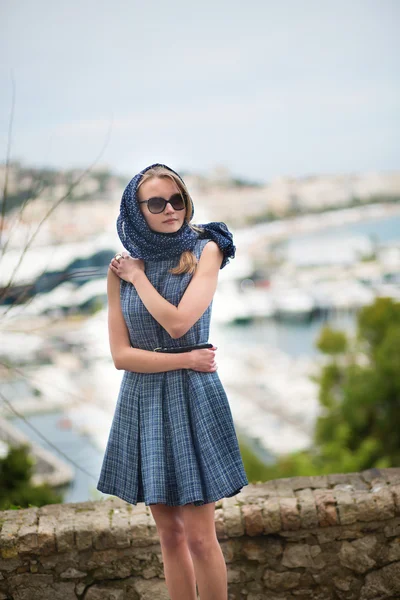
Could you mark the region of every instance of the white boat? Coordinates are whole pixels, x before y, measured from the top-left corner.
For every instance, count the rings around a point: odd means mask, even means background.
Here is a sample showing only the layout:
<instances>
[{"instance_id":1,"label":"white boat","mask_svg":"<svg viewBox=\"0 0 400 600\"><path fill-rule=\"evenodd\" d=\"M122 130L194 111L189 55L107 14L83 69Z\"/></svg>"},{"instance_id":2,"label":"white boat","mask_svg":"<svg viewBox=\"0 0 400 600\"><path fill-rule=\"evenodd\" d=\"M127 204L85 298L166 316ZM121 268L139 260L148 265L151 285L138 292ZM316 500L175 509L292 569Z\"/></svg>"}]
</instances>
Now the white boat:
<instances>
[{"instance_id":1,"label":"white boat","mask_svg":"<svg viewBox=\"0 0 400 600\"><path fill-rule=\"evenodd\" d=\"M278 318L285 319L291 319L300 320L309 318L316 307L315 299L311 295L301 290L292 288L280 293L274 295L275 314Z\"/></svg>"}]
</instances>

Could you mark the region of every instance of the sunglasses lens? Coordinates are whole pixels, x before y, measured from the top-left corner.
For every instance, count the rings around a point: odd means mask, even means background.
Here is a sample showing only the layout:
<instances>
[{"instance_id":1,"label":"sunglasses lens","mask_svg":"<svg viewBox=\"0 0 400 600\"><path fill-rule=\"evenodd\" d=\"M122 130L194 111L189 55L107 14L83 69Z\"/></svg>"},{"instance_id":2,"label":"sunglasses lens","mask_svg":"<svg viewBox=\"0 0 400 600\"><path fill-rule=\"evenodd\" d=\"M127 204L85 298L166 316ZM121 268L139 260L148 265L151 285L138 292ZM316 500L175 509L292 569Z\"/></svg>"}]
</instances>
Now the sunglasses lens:
<instances>
[{"instance_id":1,"label":"sunglasses lens","mask_svg":"<svg viewBox=\"0 0 400 600\"><path fill-rule=\"evenodd\" d=\"M151 198L148 202L148 208L151 213L155 214L160 213L164 210L165 206L165 202L163 198L159 198L153 197L155 198Z\"/></svg>"},{"instance_id":2,"label":"sunglasses lens","mask_svg":"<svg viewBox=\"0 0 400 600\"><path fill-rule=\"evenodd\" d=\"M170 199L171 204L175 210L182 210L185 206L184 200L180 194L176 194Z\"/></svg>"}]
</instances>

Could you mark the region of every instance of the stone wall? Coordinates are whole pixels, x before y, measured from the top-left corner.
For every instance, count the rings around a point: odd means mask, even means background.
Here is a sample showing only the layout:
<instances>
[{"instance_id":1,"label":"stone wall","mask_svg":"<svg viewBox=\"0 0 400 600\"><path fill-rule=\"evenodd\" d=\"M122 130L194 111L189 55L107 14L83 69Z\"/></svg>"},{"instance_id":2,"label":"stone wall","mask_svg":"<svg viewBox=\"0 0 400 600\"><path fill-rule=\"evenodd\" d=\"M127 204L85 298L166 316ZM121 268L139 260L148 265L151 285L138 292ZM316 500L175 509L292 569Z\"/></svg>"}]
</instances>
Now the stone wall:
<instances>
[{"instance_id":1,"label":"stone wall","mask_svg":"<svg viewBox=\"0 0 400 600\"><path fill-rule=\"evenodd\" d=\"M230 600L330 600L392 600L400 598L400 469L374 469L358 473L280 479L248 486L237 496L216 502L215 528L227 563ZM58 505L0 512L0 600L165 600L169 598L165 584L158 534L149 508L142 503L134 506L111 496L105 501Z\"/></svg>"}]
</instances>

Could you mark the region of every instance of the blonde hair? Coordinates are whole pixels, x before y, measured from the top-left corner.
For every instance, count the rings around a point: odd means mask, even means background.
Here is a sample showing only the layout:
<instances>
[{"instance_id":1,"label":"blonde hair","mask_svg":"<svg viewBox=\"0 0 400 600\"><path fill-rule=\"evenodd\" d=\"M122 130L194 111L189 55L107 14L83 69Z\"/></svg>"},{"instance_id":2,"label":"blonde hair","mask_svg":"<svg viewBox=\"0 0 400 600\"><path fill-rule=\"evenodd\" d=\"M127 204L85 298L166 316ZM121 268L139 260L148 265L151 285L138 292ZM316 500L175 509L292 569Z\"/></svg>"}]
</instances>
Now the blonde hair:
<instances>
[{"instance_id":1,"label":"blonde hair","mask_svg":"<svg viewBox=\"0 0 400 600\"><path fill-rule=\"evenodd\" d=\"M186 208L185 220L193 231L202 232L202 228L190 223L193 214L191 198L186 186L180 178L173 172L161 166L155 166L144 173L137 188L139 190L140 186L146 181L153 178L168 178L176 184L184 201ZM198 261L196 256L190 251L184 251L181 255L177 266L168 271L173 274L193 273L196 269Z\"/></svg>"}]
</instances>

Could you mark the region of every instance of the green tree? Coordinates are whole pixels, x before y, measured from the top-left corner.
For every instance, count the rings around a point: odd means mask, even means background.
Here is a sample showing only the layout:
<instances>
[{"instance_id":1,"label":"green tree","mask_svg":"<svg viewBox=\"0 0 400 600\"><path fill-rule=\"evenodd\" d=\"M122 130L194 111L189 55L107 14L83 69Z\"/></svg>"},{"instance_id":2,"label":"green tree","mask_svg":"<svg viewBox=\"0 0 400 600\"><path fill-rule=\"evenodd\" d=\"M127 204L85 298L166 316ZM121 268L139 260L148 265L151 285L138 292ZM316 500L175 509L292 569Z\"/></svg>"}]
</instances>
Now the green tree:
<instances>
[{"instance_id":1,"label":"green tree","mask_svg":"<svg viewBox=\"0 0 400 600\"><path fill-rule=\"evenodd\" d=\"M268 479L300 475L308 475L358 471L374 467L379 468L399 466L400 459L400 303L388 298L377 298L373 304L362 309L357 316L357 332L354 340L349 340L345 333L324 326L316 345L328 358L318 377L321 412L316 422L312 448L279 457L274 465L264 465L254 476L254 465L251 471L252 480Z\"/></svg>"},{"instance_id":2,"label":"green tree","mask_svg":"<svg viewBox=\"0 0 400 600\"><path fill-rule=\"evenodd\" d=\"M7 456L0 458L0 510L27 508L30 506L36 506L38 507L49 504L62 502L62 496L54 492L53 489L46 484L36 486L32 485L31 480L33 468L33 460L30 454L28 445L24 444L23 445L10 447Z\"/></svg>"}]
</instances>

